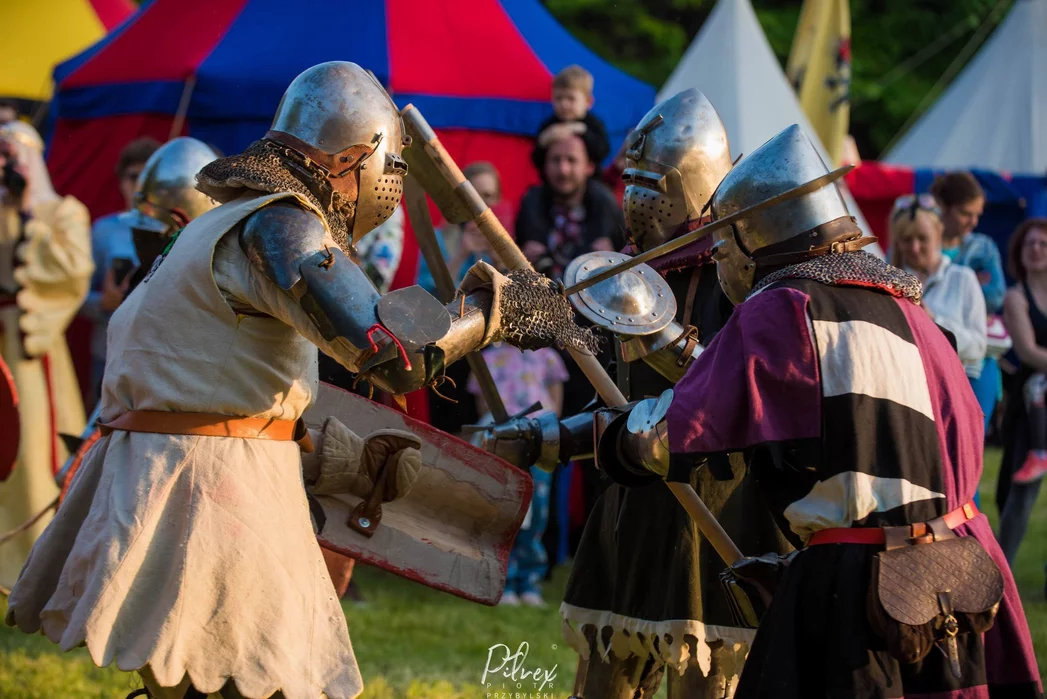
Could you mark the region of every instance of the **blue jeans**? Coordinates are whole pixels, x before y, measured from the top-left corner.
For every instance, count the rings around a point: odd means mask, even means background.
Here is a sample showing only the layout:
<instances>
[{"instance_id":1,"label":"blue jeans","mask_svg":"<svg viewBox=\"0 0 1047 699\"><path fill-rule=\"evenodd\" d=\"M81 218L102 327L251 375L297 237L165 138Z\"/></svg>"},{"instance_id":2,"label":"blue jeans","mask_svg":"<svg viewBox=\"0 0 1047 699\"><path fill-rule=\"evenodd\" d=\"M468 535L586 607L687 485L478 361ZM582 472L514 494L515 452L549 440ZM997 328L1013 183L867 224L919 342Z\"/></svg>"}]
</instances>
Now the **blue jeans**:
<instances>
[{"instance_id":1,"label":"blue jeans","mask_svg":"<svg viewBox=\"0 0 1047 699\"><path fill-rule=\"evenodd\" d=\"M969 380L977 400L984 413L986 430L1001 392L1001 372L997 360L986 357L983 362L981 375L977 379L971 378Z\"/></svg>"},{"instance_id":2,"label":"blue jeans","mask_svg":"<svg viewBox=\"0 0 1047 699\"><path fill-rule=\"evenodd\" d=\"M521 528L510 551L505 591L520 594L531 592L540 593L539 582L544 577L548 567L548 558L542 539L548 522L550 501L550 490L553 474L533 466L530 469L534 484L534 490L528 520L525 527Z\"/></svg>"}]
</instances>

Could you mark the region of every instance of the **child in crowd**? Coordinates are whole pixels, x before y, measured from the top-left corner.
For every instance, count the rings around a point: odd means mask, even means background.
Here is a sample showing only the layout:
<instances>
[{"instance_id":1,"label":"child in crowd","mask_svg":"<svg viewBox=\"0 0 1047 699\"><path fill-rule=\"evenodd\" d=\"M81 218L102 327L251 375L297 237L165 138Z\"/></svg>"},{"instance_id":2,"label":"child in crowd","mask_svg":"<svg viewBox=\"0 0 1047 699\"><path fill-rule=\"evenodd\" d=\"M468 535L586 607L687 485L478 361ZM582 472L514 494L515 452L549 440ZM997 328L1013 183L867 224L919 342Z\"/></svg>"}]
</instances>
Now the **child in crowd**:
<instances>
[{"instance_id":1,"label":"child in crowd","mask_svg":"<svg viewBox=\"0 0 1047 699\"><path fill-rule=\"evenodd\" d=\"M609 139L603 122L590 111L594 103L593 89L595 80L590 72L578 65L572 65L563 69L554 77L552 87L552 102L554 114L541 124L538 131L535 148L532 154L532 161L541 173L545 157L545 151L549 144L572 132L582 137L591 161L598 166L605 160L610 151Z\"/></svg>"},{"instance_id":2,"label":"child in crowd","mask_svg":"<svg viewBox=\"0 0 1047 699\"><path fill-rule=\"evenodd\" d=\"M456 285L461 282L469 268L476 262L482 260L491 262L492 255L483 235L472 221L462 225L446 223L437 230L437 242ZM494 165L483 160L468 164L462 172L512 236L513 207L502 195L501 177ZM419 256L418 285L439 298L433 275L424 257Z\"/></svg>"},{"instance_id":3,"label":"child in crowd","mask_svg":"<svg viewBox=\"0 0 1047 699\"><path fill-rule=\"evenodd\" d=\"M564 362L555 350L545 348L535 351L523 351L503 343L498 343L483 349L482 354L509 414L516 414L539 402L543 408L560 414L563 402L563 384L569 378ZM534 491L530 507L509 556L507 581L501 604L515 606L521 603L539 607L545 605L538 582L544 577L548 566L548 558L542 540L548 522L552 474L532 465L530 470L534 483ZM486 411L475 376L469 378L468 391L476 396L482 413Z\"/></svg>"}]
</instances>

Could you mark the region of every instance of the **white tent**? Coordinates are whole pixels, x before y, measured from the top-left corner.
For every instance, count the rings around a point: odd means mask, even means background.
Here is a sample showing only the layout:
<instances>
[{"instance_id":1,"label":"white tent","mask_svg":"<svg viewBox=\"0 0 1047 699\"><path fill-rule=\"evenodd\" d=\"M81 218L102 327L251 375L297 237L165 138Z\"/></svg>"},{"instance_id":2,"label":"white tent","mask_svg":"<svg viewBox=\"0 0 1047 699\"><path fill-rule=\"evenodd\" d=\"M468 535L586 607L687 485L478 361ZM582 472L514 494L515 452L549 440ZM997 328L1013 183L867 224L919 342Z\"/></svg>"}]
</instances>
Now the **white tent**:
<instances>
[{"instance_id":1,"label":"white tent","mask_svg":"<svg viewBox=\"0 0 1047 699\"><path fill-rule=\"evenodd\" d=\"M697 88L707 96L725 123L733 157L750 153L782 130L793 124L799 124L819 149L824 162L831 162L801 107L799 101L765 35L749 0L720 0L656 97L659 102L685 89ZM842 187L850 210L863 230L870 231L857 205L845 187Z\"/></svg>"},{"instance_id":2,"label":"white tent","mask_svg":"<svg viewBox=\"0 0 1047 699\"><path fill-rule=\"evenodd\" d=\"M917 122L885 157L886 162L919 167L967 169L976 168L1025 174L1043 174L1047 169L1047 0L1017 0L1005 19L975 57L925 115Z\"/></svg>"}]
</instances>

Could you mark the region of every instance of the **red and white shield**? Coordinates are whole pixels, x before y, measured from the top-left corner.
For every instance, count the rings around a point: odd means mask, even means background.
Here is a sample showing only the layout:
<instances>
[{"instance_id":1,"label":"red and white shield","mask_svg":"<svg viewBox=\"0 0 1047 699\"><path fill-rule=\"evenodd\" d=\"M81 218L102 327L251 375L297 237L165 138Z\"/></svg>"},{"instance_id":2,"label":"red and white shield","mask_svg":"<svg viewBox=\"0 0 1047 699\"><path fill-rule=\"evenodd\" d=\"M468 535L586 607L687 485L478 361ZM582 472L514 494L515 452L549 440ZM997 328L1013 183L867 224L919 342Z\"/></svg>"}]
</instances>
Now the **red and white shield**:
<instances>
[{"instance_id":1,"label":"red and white shield","mask_svg":"<svg viewBox=\"0 0 1047 699\"><path fill-rule=\"evenodd\" d=\"M13 376L9 368L0 356L0 481L6 480L14 468L17 458L20 439L20 417L18 408L19 400Z\"/></svg>"},{"instance_id":2,"label":"red and white shield","mask_svg":"<svg viewBox=\"0 0 1047 699\"><path fill-rule=\"evenodd\" d=\"M317 399L304 416L309 427L319 429L328 416L333 416L362 437L379 429L409 430L422 440L422 469L410 492L403 498L382 504L382 520L370 538L347 526L350 512L362 499L350 494L318 497L328 519L319 537L321 546L409 579L487 605L497 604L505 585L509 552L526 513L532 496L533 482L527 473L481 449L397 411L328 384L321 384Z\"/></svg>"}]
</instances>

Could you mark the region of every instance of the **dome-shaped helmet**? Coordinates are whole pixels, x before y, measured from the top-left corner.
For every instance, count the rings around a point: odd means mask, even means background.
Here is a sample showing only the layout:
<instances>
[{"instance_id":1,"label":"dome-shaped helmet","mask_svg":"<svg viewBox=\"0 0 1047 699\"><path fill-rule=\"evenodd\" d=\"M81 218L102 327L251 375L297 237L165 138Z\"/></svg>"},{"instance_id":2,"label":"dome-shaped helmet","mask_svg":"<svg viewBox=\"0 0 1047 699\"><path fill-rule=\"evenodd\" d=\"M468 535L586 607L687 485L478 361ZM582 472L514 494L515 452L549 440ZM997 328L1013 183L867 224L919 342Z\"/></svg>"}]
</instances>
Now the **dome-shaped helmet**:
<instances>
[{"instance_id":1,"label":"dome-shaped helmet","mask_svg":"<svg viewBox=\"0 0 1047 699\"><path fill-rule=\"evenodd\" d=\"M293 150L323 168L333 190L355 204L355 212L349 221L351 237L356 241L390 217L400 202L407 166L401 155L402 148L409 143L398 111L388 94L372 75L355 63L335 61L313 66L296 77L285 92L266 138Z\"/></svg>"},{"instance_id":2,"label":"dome-shaped helmet","mask_svg":"<svg viewBox=\"0 0 1047 699\"><path fill-rule=\"evenodd\" d=\"M715 232L717 270L721 285L729 298L737 305L747 297L753 286L758 251L816 230L824 224L850 216L844 199L834 182L814 191L756 212ZM829 170L811 141L799 126L793 125L779 133L742 160L721 182L712 199L711 212L713 220L721 219L827 174Z\"/></svg>"}]
</instances>

